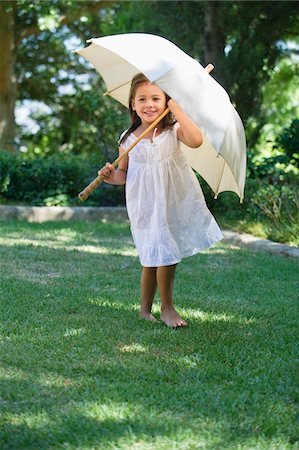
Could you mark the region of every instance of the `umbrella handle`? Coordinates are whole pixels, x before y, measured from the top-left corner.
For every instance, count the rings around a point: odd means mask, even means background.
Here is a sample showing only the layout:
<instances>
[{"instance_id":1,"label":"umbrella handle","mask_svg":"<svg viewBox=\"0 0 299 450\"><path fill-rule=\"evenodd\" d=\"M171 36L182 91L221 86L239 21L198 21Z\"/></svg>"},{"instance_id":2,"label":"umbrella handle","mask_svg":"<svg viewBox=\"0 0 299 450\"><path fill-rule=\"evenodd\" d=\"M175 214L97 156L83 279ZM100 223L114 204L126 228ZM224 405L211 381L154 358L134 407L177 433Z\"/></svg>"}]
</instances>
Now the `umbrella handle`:
<instances>
[{"instance_id":1,"label":"umbrella handle","mask_svg":"<svg viewBox=\"0 0 299 450\"><path fill-rule=\"evenodd\" d=\"M155 127L171 110L167 107L161 115L141 134L128 149L117 158L112 164L115 168L122 159L126 157L131 150ZM78 194L78 196L81 201L85 201L98 186L104 181L104 177L98 175L83 191ZM212 64L208 64L204 69L209 73L215 68Z\"/></svg>"}]
</instances>

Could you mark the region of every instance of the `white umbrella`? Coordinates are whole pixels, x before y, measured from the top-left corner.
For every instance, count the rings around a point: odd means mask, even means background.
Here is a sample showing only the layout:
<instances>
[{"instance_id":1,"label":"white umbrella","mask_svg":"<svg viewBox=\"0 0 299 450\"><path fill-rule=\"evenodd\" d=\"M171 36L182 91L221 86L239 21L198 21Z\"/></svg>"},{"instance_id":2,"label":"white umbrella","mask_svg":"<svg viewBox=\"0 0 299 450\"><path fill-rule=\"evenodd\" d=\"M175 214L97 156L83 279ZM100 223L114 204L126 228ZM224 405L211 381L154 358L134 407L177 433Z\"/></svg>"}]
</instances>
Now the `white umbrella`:
<instances>
[{"instance_id":1,"label":"white umbrella","mask_svg":"<svg viewBox=\"0 0 299 450\"><path fill-rule=\"evenodd\" d=\"M93 64L103 78L107 88L107 94L127 107L130 85L133 77L140 72L178 102L184 110L203 131L203 144L197 149L192 149L184 145L182 147L190 165L202 176L212 189L216 197L222 191L234 191L243 201L246 172L246 143L244 130L240 117L231 103L228 95L221 85L214 80L200 64L171 42L159 36L141 33L129 33L89 39L90 46L74 51Z\"/></svg>"}]
</instances>

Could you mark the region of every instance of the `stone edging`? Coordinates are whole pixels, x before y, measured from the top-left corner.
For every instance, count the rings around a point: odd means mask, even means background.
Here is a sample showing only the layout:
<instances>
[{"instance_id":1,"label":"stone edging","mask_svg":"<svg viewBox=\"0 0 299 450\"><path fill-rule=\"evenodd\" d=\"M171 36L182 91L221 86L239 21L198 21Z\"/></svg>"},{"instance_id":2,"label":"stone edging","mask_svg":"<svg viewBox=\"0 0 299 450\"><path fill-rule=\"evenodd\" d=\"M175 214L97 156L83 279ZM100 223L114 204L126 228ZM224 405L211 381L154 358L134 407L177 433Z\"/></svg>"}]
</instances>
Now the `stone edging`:
<instances>
[{"instance_id":1,"label":"stone edging","mask_svg":"<svg viewBox=\"0 0 299 450\"><path fill-rule=\"evenodd\" d=\"M30 222L62 221L73 220L101 221L105 222L110 221L128 221L127 211L125 207L37 207L0 205L0 220L18 219L22 220L26 220ZM290 246L259 238L248 234L242 233L242 234L224 229L223 233L224 237L224 241L232 243L239 246L246 246L256 250L262 250L270 252L274 254L281 254L286 256L299 258L299 248Z\"/></svg>"},{"instance_id":2,"label":"stone edging","mask_svg":"<svg viewBox=\"0 0 299 450\"><path fill-rule=\"evenodd\" d=\"M56 206L58 207L28 206L20 206L0 205L0 220L6 220L13 219L26 220L29 222L36 222L40 223L50 221L84 220L91 221L121 221L128 220L127 212L125 207L64 207Z\"/></svg>"},{"instance_id":3,"label":"stone edging","mask_svg":"<svg viewBox=\"0 0 299 450\"><path fill-rule=\"evenodd\" d=\"M256 250L261 250L269 252L275 254L281 254L286 256L299 258L299 248L290 246L264 239L259 238L249 234L243 233L239 233L227 230L224 230L223 233L225 241L241 246L246 246Z\"/></svg>"}]
</instances>

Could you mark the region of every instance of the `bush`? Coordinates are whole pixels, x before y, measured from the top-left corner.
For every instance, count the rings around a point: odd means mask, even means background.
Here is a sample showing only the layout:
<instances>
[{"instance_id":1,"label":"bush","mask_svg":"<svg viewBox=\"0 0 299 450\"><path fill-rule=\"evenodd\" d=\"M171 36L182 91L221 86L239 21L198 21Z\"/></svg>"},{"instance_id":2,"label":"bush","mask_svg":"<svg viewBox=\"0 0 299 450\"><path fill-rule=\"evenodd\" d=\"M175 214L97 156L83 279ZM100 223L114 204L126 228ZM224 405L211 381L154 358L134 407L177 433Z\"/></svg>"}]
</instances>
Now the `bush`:
<instances>
[{"instance_id":1,"label":"bush","mask_svg":"<svg viewBox=\"0 0 299 450\"><path fill-rule=\"evenodd\" d=\"M277 139L277 146L283 149L285 154L288 159L288 162L299 168L299 118L292 121L290 126L284 129L280 135Z\"/></svg>"},{"instance_id":2,"label":"bush","mask_svg":"<svg viewBox=\"0 0 299 450\"><path fill-rule=\"evenodd\" d=\"M9 186L11 182L11 179L12 175L17 168L17 164L20 164L17 160L17 156L18 155L5 152L0 152L0 193L5 195L9 189Z\"/></svg>"},{"instance_id":3,"label":"bush","mask_svg":"<svg viewBox=\"0 0 299 450\"><path fill-rule=\"evenodd\" d=\"M260 183L251 197L251 202L256 208L256 215L257 219L267 222L267 234L269 238L278 241L284 241L287 234L288 236L288 240L295 242L298 240L299 230L299 209L298 186L282 184L273 185Z\"/></svg>"},{"instance_id":4,"label":"bush","mask_svg":"<svg viewBox=\"0 0 299 450\"><path fill-rule=\"evenodd\" d=\"M229 226L239 224L238 226L244 231L253 232L254 224L259 228L268 239L280 242L292 243L298 246L299 226L299 213L298 180L297 169L289 164L286 167L285 160L285 156L282 154L283 160L279 157L266 158L255 165L249 161L249 166L248 175L245 186L245 195L244 202L241 204L237 195L231 192L222 192L216 200L213 197L213 193L208 185L201 178L200 183L203 189L207 203L209 208L219 221ZM246 230L246 223L249 228Z\"/></svg>"},{"instance_id":5,"label":"bush","mask_svg":"<svg viewBox=\"0 0 299 450\"><path fill-rule=\"evenodd\" d=\"M77 198L78 193L97 175L98 165L93 162L79 156L75 156L70 154L57 154L42 158L28 158L21 154L12 154L4 152L0 152L0 192L4 201L19 202L34 205L60 206L75 205L82 205L81 201ZM89 205L114 206L124 204L123 189L103 184L90 198L85 204Z\"/></svg>"}]
</instances>

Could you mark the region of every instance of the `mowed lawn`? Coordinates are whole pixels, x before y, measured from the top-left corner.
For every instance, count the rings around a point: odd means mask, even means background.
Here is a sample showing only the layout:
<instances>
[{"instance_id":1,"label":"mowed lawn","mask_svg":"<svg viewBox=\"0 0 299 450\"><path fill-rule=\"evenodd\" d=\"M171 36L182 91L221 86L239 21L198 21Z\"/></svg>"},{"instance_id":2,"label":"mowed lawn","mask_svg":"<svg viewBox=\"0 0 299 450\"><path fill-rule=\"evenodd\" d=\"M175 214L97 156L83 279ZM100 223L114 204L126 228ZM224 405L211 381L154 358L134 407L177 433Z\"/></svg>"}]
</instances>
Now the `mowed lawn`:
<instances>
[{"instance_id":1,"label":"mowed lawn","mask_svg":"<svg viewBox=\"0 0 299 450\"><path fill-rule=\"evenodd\" d=\"M189 323L188 328L176 331L159 324L146 322L138 318L140 266L127 224L64 222L38 224L12 221L0 223L1 259L1 399L0 450L13 449L136 449L277 450L298 449L298 428L296 423L298 386L296 361L298 337L298 260L240 248L224 243L180 263L176 272L175 299L178 310ZM158 295L154 312L159 317L159 299Z\"/></svg>"}]
</instances>

